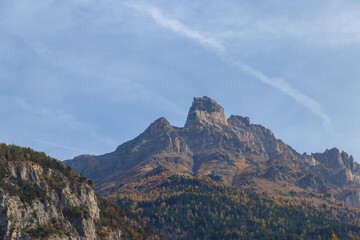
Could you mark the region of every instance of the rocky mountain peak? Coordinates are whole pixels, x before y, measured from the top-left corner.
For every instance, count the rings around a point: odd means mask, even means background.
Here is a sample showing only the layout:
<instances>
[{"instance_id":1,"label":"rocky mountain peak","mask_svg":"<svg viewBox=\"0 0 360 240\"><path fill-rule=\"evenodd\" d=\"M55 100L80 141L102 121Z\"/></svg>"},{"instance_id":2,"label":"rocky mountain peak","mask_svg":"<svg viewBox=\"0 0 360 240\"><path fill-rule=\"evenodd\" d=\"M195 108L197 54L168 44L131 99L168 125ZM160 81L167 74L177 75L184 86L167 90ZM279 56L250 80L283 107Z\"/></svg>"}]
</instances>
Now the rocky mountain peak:
<instances>
[{"instance_id":1,"label":"rocky mountain peak","mask_svg":"<svg viewBox=\"0 0 360 240\"><path fill-rule=\"evenodd\" d=\"M320 162L328 166L328 167L336 169L337 168L345 166L343 165L348 165L350 164L345 163L349 161L349 155L344 152L341 153L339 149L334 147L335 148L329 149L331 150L327 149L326 150L325 152L321 154L317 153L312 156Z\"/></svg>"},{"instance_id":2,"label":"rocky mountain peak","mask_svg":"<svg viewBox=\"0 0 360 240\"><path fill-rule=\"evenodd\" d=\"M325 155L326 153L328 159L329 165L331 165L335 167L341 166L343 165L343 161L341 155L340 150L336 148L331 148L333 149L327 150L325 151Z\"/></svg>"},{"instance_id":3,"label":"rocky mountain peak","mask_svg":"<svg viewBox=\"0 0 360 240\"><path fill-rule=\"evenodd\" d=\"M248 117L246 117L231 115L229 119L228 118L228 123L234 126L250 126L250 118Z\"/></svg>"},{"instance_id":4,"label":"rocky mountain peak","mask_svg":"<svg viewBox=\"0 0 360 240\"><path fill-rule=\"evenodd\" d=\"M351 154L350 157L346 152L342 151L341 154L342 159L344 163L344 165L352 170L354 170L356 166L355 163L354 158Z\"/></svg>"},{"instance_id":5,"label":"rocky mountain peak","mask_svg":"<svg viewBox=\"0 0 360 240\"><path fill-rule=\"evenodd\" d=\"M289 193L291 188L283 185L283 180L290 186L299 187L307 191L333 196L336 200L345 201L350 191L355 191L354 199L348 201L349 205L360 206L360 165L355 162L352 156L336 148L329 149L322 153L305 154L301 155L288 145L276 138L270 130L258 124L251 123L249 118L233 115L226 119L223 108L215 101L208 97L199 97L194 99L184 128L173 127L165 118L159 118L153 123L138 137L119 146L115 152L99 156L92 156L77 158L65 163L86 175L92 178L100 191L104 194L112 194L120 189L121 184L135 182L159 166L169 169L177 173L195 176L215 175L221 177L223 182L232 186L261 193L265 192L276 195L282 194L286 196L301 196L303 192ZM323 196L317 195L322 200ZM329 202L334 200L329 197Z\"/></svg>"},{"instance_id":6,"label":"rocky mountain peak","mask_svg":"<svg viewBox=\"0 0 360 240\"><path fill-rule=\"evenodd\" d=\"M166 118L162 117L160 117L160 118L156 120L146 129L144 133L147 134L152 135L169 130L173 129L171 125Z\"/></svg>"},{"instance_id":7,"label":"rocky mountain peak","mask_svg":"<svg viewBox=\"0 0 360 240\"><path fill-rule=\"evenodd\" d=\"M195 98L189 111L185 127L190 127L200 125L198 124L205 125L211 125L215 124L220 125L228 125L225 115L224 110L216 101L208 97L204 96L205 97L201 97Z\"/></svg>"}]
</instances>

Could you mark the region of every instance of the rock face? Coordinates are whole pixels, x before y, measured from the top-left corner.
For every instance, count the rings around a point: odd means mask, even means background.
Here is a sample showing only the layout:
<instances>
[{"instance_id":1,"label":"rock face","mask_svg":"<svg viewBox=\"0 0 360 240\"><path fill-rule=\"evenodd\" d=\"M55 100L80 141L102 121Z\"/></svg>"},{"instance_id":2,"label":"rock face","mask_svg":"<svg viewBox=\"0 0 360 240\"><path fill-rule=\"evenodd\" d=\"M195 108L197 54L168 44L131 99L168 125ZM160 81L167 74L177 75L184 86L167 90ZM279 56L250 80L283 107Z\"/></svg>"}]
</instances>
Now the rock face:
<instances>
[{"instance_id":1,"label":"rock face","mask_svg":"<svg viewBox=\"0 0 360 240\"><path fill-rule=\"evenodd\" d=\"M45 169L36 164L29 162L8 162L5 169L10 176L9 180L2 184L14 187L18 182L25 183L30 183L29 186L39 186L39 191L43 190L43 196L28 201L23 199L25 197L14 195L3 189L0 189L0 208L2 213L0 217L1 227L1 231L3 239L27 239L26 232L35 232L41 227L49 227L58 224L63 226L57 230L65 232L64 237L58 236L52 236L58 239L68 239L72 236L74 240L78 237L85 239L96 239L96 223L100 218L100 211L97 204L97 198L94 189L86 183L78 184L73 185L71 182L64 178L56 171L52 169ZM87 209L88 218L81 218L67 219L66 216L67 210L79 208ZM62 188L55 189L51 189L46 182L46 179L61 179ZM70 235L68 238L65 234ZM55 233L57 229L53 229Z\"/></svg>"},{"instance_id":2,"label":"rock face","mask_svg":"<svg viewBox=\"0 0 360 240\"><path fill-rule=\"evenodd\" d=\"M267 195L301 196L308 195L321 198L328 196L329 201L339 200L351 205L360 205L360 169L353 157L335 148L324 152L309 155L300 154L280 140L276 139L272 132L260 125L251 124L249 117L233 116L226 120L223 108L213 100L207 97L195 98L189 112L184 128L173 127L165 118L158 119L136 138L121 145L112 153L99 156L92 156L84 155L64 162L95 181L96 188L104 195L115 194L123 184L138 180L160 166L170 169L180 174L189 175L206 175L219 176L223 182L233 186Z\"/></svg>"},{"instance_id":3,"label":"rock face","mask_svg":"<svg viewBox=\"0 0 360 240\"><path fill-rule=\"evenodd\" d=\"M122 228L111 228L104 224L106 220L102 215L106 202L97 196L92 183L75 171L56 160L52 159L41 153L15 146L8 146L0 143L0 239L85 239L125 239ZM135 232L140 230L132 227L131 220L140 226L136 221L128 217L129 221L113 212L116 217L125 221Z\"/></svg>"},{"instance_id":4,"label":"rock face","mask_svg":"<svg viewBox=\"0 0 360 240\"><path fill-rule=\"evenodd\" d=\"M194 98L194 101L190 109L185 126L190 128L199 126L200 125L227 125L227 121L224 113L224 109L213 100L211 98L205 97L201 97L203 98Z\"/></svg>"}]
</instances>

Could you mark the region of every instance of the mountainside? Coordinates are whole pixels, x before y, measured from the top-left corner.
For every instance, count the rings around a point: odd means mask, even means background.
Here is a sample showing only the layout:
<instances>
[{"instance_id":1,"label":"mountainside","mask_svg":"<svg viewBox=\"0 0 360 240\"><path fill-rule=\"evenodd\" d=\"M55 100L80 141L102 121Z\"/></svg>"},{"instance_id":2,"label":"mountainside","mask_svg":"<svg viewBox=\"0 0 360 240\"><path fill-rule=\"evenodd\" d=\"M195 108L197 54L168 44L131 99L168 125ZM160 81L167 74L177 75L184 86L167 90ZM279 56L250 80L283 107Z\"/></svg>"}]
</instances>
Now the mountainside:
<instances>
[{"instance_id":1,"label":"mountainside","mask_svg":"<svg viewBox=\"0 0 360 240\"><path fill-rule=\"evenodd\" d=\"M121 188L121 194L107 196L121 206L129 208L136 213L148 224L159 230L170 239L192 240L197 239L272 239L276 240L283 239L312 239L321 240L336 239L335 236L341 239L359 239L360 227L355 223L360 214L351 215L351 211L343 207L331 206L324 201L320 207L315 207L310 203L296 198L288 199L266 199L254 194L247 194L240 190L220 182L216 176L210 175L210 177L202 176L192 177L182 176L164 168L159 167L150 174L135 182L124 184ZM346 211L346 217L341 222L336 214Z\"/></svg>"},{"instance_id":2,"label":"mountainside","mask_svg":"<svg viewBox=\"0 0 360 240\"><path fill-rule=\"evenodd\" d=\"M135 216L96 195L92 182L61 162L47 156L43 153L36 152L28 148L24 148L12 145L0 144L0 239L93 239L158 239L157 235L151 230L146 228Z\"/></svg>"},{"instance_id":3,"label":"mountainside","mask_svg":"<svg viewBox=\"0 0 360 240\"><path fill-rule=\"evenodd\" d=\"M173 127L165 118L160 118L150 125L144 132L134 139L119 146L114 152L98 156L83 155L64 162L89 178L93 179L96 187L101 195L114 195L122 193L121 187L125 184L137 181L159 167L163 167L171 170L178 174L189 176L213 175L217 177L224 183L244 190L248 192L254 192L266 196L301 197L308 198L315 204L325 199L330 203L336 204L340 201L348 205L355 206L360 206L360 168L352 156L335 148L311 155L300 154L280 140L276 139L272 132L260 125L251 124L248 117L232 116L226 120L223 108L213 100L207 97L195 98L191 107L184 128Z\"/></svg>"}]
</instances>

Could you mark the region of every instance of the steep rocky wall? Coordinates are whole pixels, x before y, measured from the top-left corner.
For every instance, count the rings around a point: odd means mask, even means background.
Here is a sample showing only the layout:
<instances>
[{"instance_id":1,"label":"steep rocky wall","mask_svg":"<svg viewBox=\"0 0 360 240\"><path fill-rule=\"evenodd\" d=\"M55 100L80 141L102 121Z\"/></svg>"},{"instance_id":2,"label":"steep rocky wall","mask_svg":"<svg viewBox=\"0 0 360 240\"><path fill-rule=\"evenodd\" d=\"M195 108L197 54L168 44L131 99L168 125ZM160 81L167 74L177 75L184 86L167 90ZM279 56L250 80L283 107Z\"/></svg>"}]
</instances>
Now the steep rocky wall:
<instances>
[{"instance_id":1,"label":"steep rocky wall","mask_svg":"<svg viewBox=\"0 0 360 240\"><path fill-rule=\"evenodd\" d=\"M6 188L0 188L0 205L1 213L0 218L1 236L5 239L27 239L26 235L36 237L36 231L48 228L46 231L51 232L48 237L60 239L96 239L96 225L99 221L100 213L97 202L97 198L94 189L85 182L81 183L75 183L70 181L56 170L50 169L46 169L39 165L31 162L8 162L6 165L7 177L3 179L2 184ZM18 186L24 184L28 187L33 187L33 196L24 189Z\"/></svg>"}]
</instances>

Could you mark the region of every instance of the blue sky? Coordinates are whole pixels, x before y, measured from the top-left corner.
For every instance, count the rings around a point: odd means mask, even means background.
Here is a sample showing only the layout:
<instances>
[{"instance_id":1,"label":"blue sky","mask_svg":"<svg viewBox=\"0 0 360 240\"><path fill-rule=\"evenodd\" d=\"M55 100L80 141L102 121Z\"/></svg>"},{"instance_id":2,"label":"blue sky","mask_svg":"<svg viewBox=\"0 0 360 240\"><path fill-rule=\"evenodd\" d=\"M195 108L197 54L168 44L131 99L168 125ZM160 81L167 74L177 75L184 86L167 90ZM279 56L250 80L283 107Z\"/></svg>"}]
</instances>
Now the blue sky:
<instances>
[{"instance_id":1,"label":"blue sky","mask_svg":"<svg viewBox=\"0 0 360 240\"><path fill-rule=\"evenodd\" d=\"M234 115L249 116L252 123L260 124L272 130L276 136L301 153L321 152L335 146L353 155L358 162L360 158L360 69L358 65L360 57L360 2L353 0L288 1L284 0L225 1L109 1L82 0L76 1L26 0L22 1L2 0L0 5L0 109L2 116L0 123L0 141L34 148L62 160L68 159L84 153L101 154L112 151L120 144L137 136L152 122L163 115L175 126L183 126L193 97L210 96L224 107L227 116Z\"/></svg>"}]
</instances>

